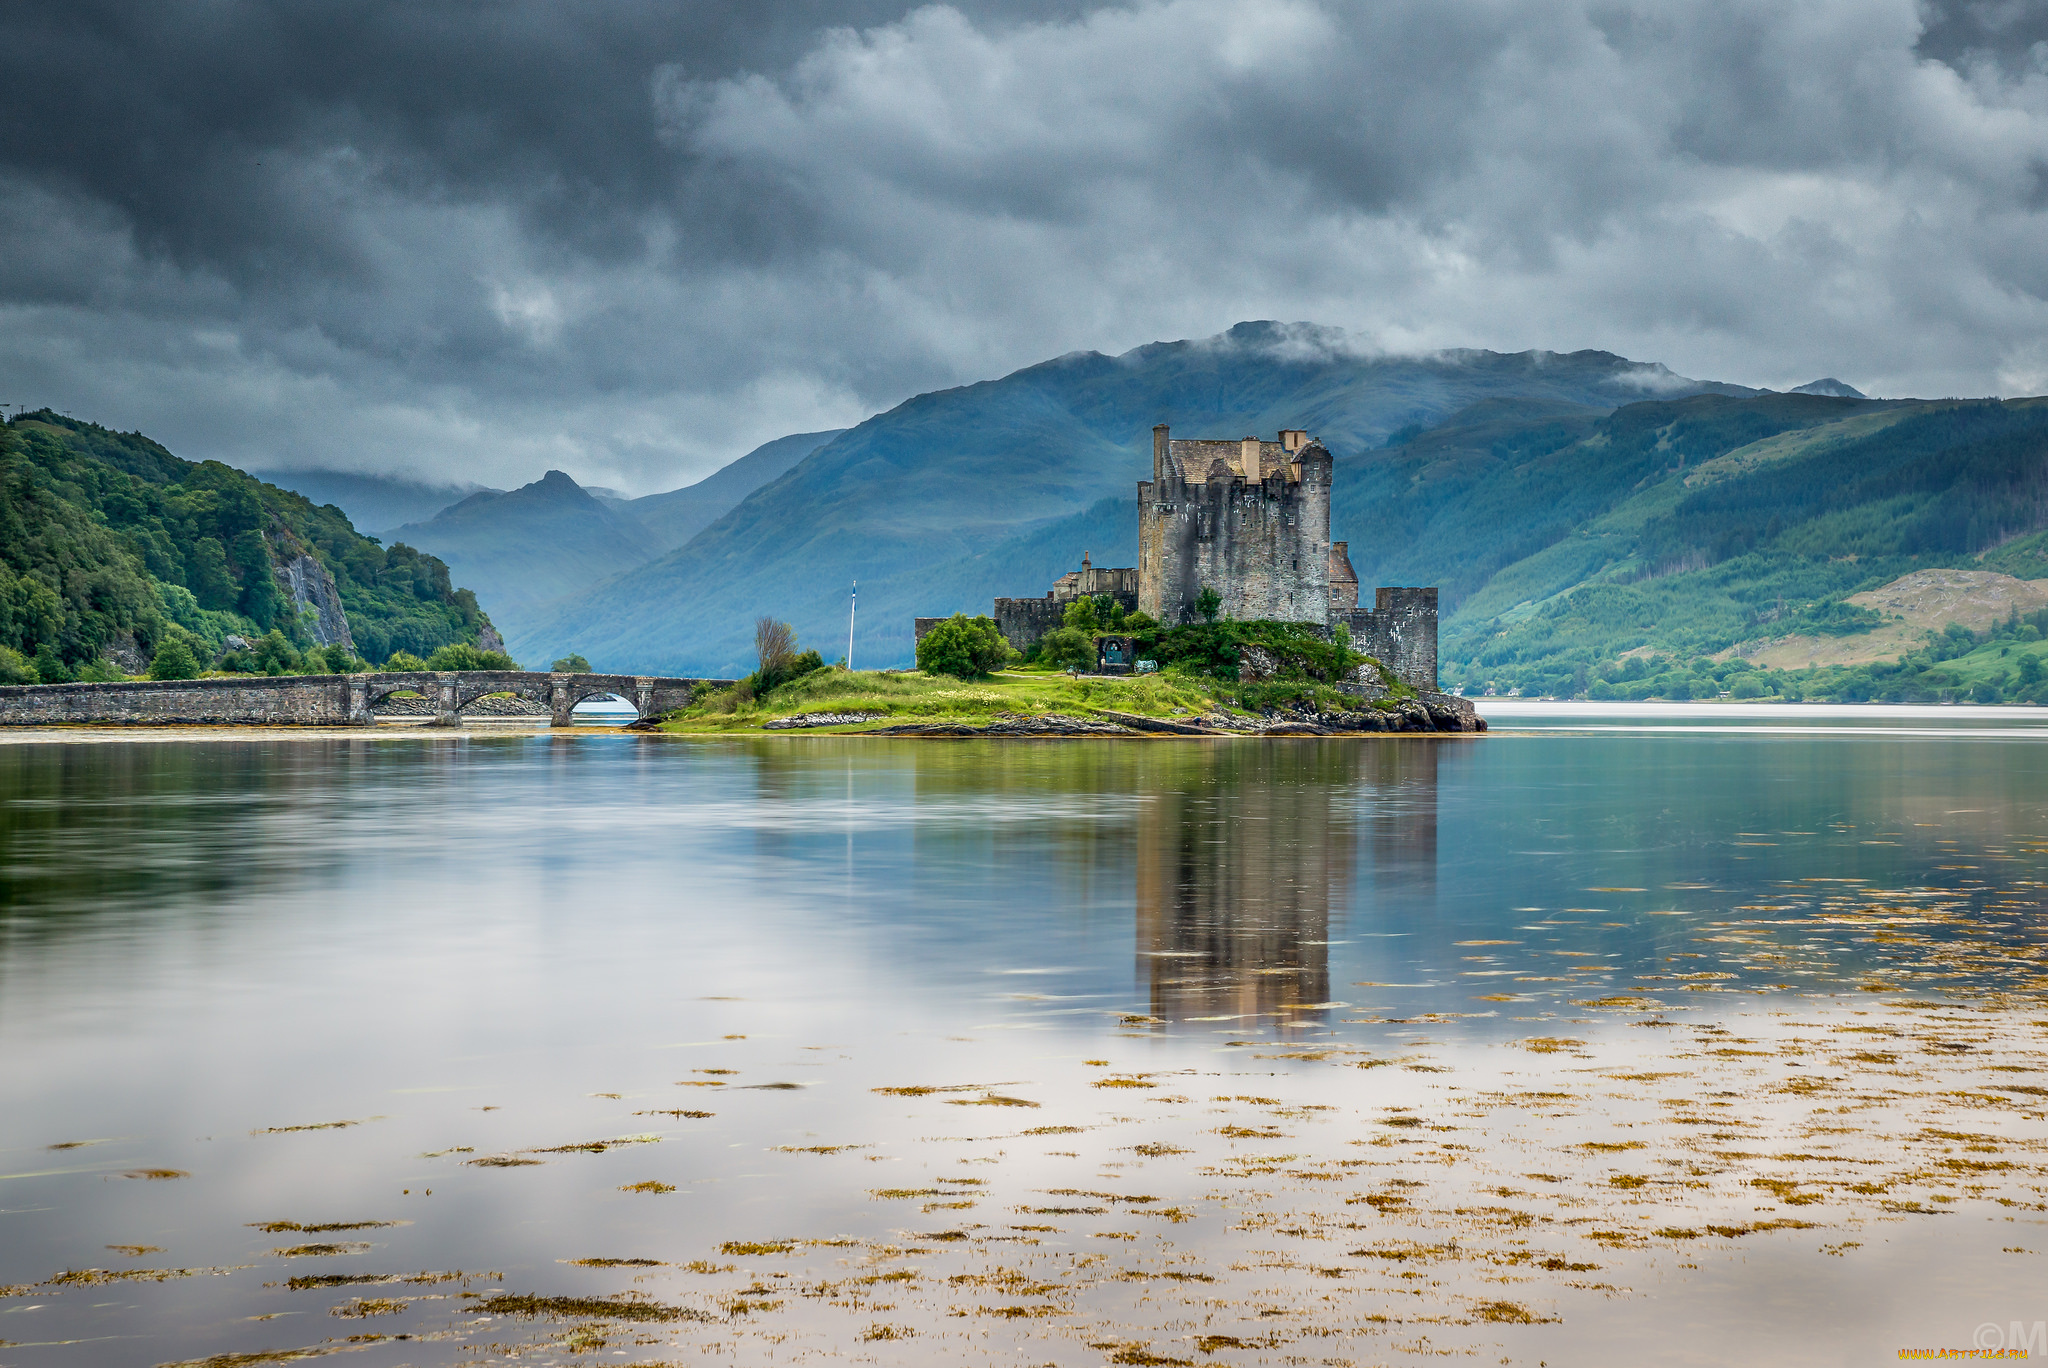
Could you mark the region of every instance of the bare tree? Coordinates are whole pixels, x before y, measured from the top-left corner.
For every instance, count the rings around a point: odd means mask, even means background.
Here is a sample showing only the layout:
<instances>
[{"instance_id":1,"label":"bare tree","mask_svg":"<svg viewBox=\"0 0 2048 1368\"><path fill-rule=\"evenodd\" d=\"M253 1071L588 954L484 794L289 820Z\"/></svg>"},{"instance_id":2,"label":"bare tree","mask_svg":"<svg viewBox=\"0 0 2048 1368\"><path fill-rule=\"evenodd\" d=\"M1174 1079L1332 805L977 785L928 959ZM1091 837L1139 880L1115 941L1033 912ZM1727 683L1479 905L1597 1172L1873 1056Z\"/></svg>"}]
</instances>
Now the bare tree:
<instances>
[{"instance_id":1,"label":"bare tree","mask_svg":"<svg viewBox=\"0 0 2048 1368\"><path fill-rule=\"evenodd\" d=\"M756 645L760 672L765 679L782 671L795 654L796 634L789 624L764 616L756 621Z\"/></svg>"}]
</instances>

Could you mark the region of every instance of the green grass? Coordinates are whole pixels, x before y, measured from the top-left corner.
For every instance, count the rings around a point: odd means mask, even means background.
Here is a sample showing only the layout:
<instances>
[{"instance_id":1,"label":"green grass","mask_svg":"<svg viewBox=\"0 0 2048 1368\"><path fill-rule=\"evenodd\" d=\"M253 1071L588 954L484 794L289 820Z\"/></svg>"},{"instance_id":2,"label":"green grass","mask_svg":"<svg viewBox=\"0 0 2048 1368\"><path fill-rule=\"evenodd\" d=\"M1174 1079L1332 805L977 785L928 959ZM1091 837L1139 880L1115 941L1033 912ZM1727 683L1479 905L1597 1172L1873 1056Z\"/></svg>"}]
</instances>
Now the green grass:
<instances>
[{"instance_id":1,"label":"green grass","mask_svg":"<svg viewBox=\"0 0 2048 1368\"><path fill-rule=\"evenodd\" d=\"M881 719L860 724L805 729L805 734L869 731L893 725L938 723L983 726L1004 714L1094 717L1104 710L1184 721L1231 706L1242 697L1251 702L1279 701L1273 684L1244 686L1172 673L1130 677L1082 678L1029 670L1006 671L980 680L963 680L914 672L852 672L830 666L785 685L761 699L745 700L732 688L710 696L662 723L662 730L679 733L716 734L757 731L765 721L789 716L842 713L880 713ZM1290 696L1341 699L1353 710L1364 705L1322 685L1279 685Z\"/></svg>"}]
</instances>

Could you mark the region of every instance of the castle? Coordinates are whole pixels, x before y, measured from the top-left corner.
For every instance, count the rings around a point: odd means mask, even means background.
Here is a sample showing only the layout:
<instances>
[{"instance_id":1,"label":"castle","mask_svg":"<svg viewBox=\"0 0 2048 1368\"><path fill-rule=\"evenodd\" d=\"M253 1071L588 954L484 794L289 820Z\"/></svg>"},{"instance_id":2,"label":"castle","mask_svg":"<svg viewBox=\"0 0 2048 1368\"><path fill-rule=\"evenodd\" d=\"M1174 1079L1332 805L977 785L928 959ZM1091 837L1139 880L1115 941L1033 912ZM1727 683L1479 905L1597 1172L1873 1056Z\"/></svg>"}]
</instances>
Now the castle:
<instances>
[{"instance_id":1,"label":"castle","mask_svg":"<svg viewBox=\"0 0 2048 1368\"><path fill-rule=\"evenodd\" d=\"M1153 479L1138 483L1140 565L1134 568L1093 568L1085 552L1081 569L1061 577L1042 599L995 599L993 619L1013 646L1023 652L1060 623L1068 602L1103 594L1170 627L1200 621L1199 600L1205 588L1219 596L1218 617L1243 620L1264 619L1347 627L1353 648L1382 662L1398 677L1423 691L1437 689L1438 589L1378 587L1371 610L1359 609L1359 584L1344 541L1330 541L1331 454L1304 430L1281 430L1277 439L1173 439L1166 424L1153 428ZM917 619L919 638L937 619Z\"/></svg>"}]
</instances>

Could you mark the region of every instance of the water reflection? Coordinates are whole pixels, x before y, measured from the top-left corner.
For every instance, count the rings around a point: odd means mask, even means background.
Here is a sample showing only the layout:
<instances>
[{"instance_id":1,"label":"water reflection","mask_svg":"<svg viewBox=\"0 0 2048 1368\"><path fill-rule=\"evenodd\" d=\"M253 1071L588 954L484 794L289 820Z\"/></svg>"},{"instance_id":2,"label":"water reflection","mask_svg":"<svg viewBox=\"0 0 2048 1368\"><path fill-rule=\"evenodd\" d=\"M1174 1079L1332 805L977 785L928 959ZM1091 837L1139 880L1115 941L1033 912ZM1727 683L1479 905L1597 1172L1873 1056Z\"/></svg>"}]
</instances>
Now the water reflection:
<instances>
[{"instance_id":1,"label":"water reflection","mask_svg":"<svg viewBox=\"0 0 2048 1368\"><path fill-rule=\"evenodd\" d=\"M1284 1032L1325 1025L1330 1007L1329 945L1351 911L1360 850L1365 850L1376 892L1412 903L1434 896L1437 858L1436 798L1439 745L1413 742L1367 747L1346 744L1183 749L1182 764L1144 796L1136 820L1135 927L1141 979L1149 982L1151 1015L1169 1022L1234 1021L1253 1029L1271 1022Z\"/></svg>"}]
</instances>

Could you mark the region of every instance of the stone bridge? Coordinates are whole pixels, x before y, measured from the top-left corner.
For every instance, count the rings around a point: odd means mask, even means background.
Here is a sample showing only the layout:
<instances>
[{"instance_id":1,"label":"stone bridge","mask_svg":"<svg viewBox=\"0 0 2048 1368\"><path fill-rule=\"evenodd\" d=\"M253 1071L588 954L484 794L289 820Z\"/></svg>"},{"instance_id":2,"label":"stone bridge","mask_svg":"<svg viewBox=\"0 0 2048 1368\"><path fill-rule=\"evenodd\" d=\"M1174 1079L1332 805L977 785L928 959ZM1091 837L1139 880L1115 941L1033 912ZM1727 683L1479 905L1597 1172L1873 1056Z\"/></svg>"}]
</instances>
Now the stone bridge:
<instances>
[{"instance_id":1,"label":"stone bridge","mask_svg":"<svg viewBox=\"0 0 2048 1368\"><path fill-rule=\"evenodd\" d=\"M434 705L433 727L461 727L465 710L487 695L509 693L547 706L553 727L571 726L574 706L591 698L615 696L633 705L641 722L688 704L699 686L724 687L733 681L640 676L501 671L300 676L228 676L196 680L0 686L0 725L45 725L74 723L365 726L377 721L373 710L381 701L402 690L417 693Z\"/></svg>"}]
</instances>

